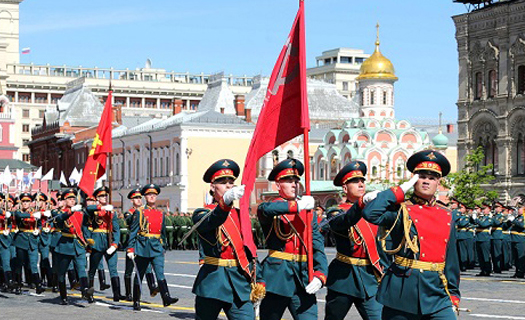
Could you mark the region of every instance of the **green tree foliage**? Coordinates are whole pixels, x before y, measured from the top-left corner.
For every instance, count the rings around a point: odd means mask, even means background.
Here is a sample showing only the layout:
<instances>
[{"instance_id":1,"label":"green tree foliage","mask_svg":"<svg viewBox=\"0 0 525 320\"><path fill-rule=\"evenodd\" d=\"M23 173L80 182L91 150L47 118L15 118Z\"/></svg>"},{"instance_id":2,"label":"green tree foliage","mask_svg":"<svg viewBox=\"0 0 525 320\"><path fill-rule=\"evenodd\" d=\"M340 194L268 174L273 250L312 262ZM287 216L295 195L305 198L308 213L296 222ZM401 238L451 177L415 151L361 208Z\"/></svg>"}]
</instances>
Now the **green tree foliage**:
<instances>
[{"instance_id":1,"label":"green tree foliage","mask_svg":"<svg viewBox=\"0 0 525 320\"><path fill-rule=\"evenodd\" d=\"M467 155L465 159L465 167L460 171L451 174L442 181L443 185L452 190L452 196L466 205L472 207L475 205L481 205L481 201L487 200L492 201L498 198L498 193L495 191L486 191L481 186L482 184L486 184L493 180L495 177L489 173L493 168L492 164L486 165L481 165L485 155L481 146Z\"/></svg>"}]
</instances>

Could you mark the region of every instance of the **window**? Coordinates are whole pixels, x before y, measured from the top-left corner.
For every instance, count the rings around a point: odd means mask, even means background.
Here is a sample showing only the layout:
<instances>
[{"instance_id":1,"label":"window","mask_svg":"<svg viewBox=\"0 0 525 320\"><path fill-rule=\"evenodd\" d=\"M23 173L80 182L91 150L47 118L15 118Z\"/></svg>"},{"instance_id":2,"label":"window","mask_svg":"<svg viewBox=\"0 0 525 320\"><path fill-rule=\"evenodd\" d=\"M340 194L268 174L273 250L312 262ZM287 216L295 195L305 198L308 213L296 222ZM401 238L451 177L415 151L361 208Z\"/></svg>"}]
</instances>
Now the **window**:
<instances>
[{"instance_id":1,"label":"window","mask_svg":"<svg viewBox=\"0 0 525 320\"><path fill-rule=\"evenodd\" d=\"M340 59L340 63L352 63L352 57L347 57L341 56Z\"/></svg>"},{"instance_id":2,"label":"window","mask_svg":"<svg viewBox=\"0 0 525 320\"><path fill-rule=\"evenodd\" d=\"M29 124L23 124L22 131L22 132L27 133L29 132Z\"/></svg>"},{"instance_id":3,"label":"window","mask_svg":"<svg viewBox=\"0 0 525 320\"><path fill-rule=\"evenodd\" d=\"M383 91L383 102L382 100L383 105L386 105L387 103L387 91Z\"/></svg>"},{"instance_id":4,"label":"window","mask_svg":"<svg viewBox=\"0 0 525 320\"><path fill-rule=\"evenodd\" d=\"M26 145L29 141L29 139L23 139L23 144Z\"/></svg>"},{"instance_id":5,"label":"window","mask_svg":"<svg viewBox=\"0 0 525 320\"><path fill-rule=\"evenodd\" d=\"M324 64L327 65L331 64L331 58L326 58L328 59L324 59Z\"/></svg>"},{"instance_id":6,"label":"window","mask_svg":"<svg viewBox=\"0 0 525 320\"><path fill-rule=\"evenodd\" d=\"M516 165L517 163L516 171L517 169L516 173L519 175L525 174L525 146L524 142L525 142L523 135L520 133L518 137L516 148L517 152L516 156L517 160Z\"/></svg>"},{"instance_id":7,"label":"window","mask_svg":"<svg viewBox=\"0 0 525 320\"><path fill-rule=\"evenodd\" d=\"M488 74L488 96L489 98L493 98L497 93L497 78L496 71L494 70L490 70Z\"/></svg>"},{"instance_id":8,"label":"window","mask_svg":"<svg viewBox=\"0 0 525 320\"><path fill-rule=\"evenodd\" d=\"M30 160L30 155L28 154L23 154L22 156L22 160L25 162L29 162Z\"/></svg>"},{"instance_id":9,"label":"window","mask_svg":"<svg viewBox=\"0 0 525 320\"><path fill-rule=\"evenodd\" d=\"M481 99L482 95L482 76L481 72L477 72L475 75L475 100L477 100Z\"/></svg>"},{"instance_id":10,"label":"window","mask_svg":"<svg viewBox=\"0 0 525 320\"><path fill-rule=\"evenodd\" d=\"M371 90L370 93L370 105L374 105L375 103L375 90Z\"/></svg>"},{"instance_id":11,"label":"window","mask_svg":"<svg viewBox=\"0 0 525 320\"><path fill-rule=\"evenodd\" d=\"M39 110L39 118L43 119L45 116L45 110Z\"/></svg>"},{"instance_id":12,"label":"window","mask_svg":"<svg viewBox=\"0 0 525 320\"><path fill-rule=\"evenodd\" d=\"M377 171L377 166L373 166L372 169L372 177L375 177L373 178L377 177L378 169Z\"/></svg>"},{"instance_id":13,"label":"window","mask_svg":"<svg viewBox=\"0 0 525 320\"><path fill-rule=\"evenodd\" d=\"M342 82L343 91L348 91L349 85L348 87L348 82L344 81L345 82Z\"/></svg>"},{"instance_id":14,"label":"window","mask_svg":"<svg viewBox=\"0 0 525 320\"><path fill-rule=\"evenodd\" d=\"M360 64L364 62L364 58L360 58L356 57L355 59L355 63L358 64Z\"/></svg>"},{"instance_id":15,"label":"window","mask_svg":"<svg viewBox=\"0 0 525 320\"><path fill-rule=\"evenodd\" d=\"M518 82L517 90L517 94L524 94L525 92L525 65L524 67L523 65L518 67L518 77L517 84Z\"/></svg>"},{"instance_id":16,"label":"window","mask_svg":"<svg viewBox=\"0 0 525 320\"><path fill-rule=\"evenodd\" d=\"M30 114L30 110L28 109L23 109L23 110L22 114L23 118L29 118Z\"/></svg>"}]
</instances>

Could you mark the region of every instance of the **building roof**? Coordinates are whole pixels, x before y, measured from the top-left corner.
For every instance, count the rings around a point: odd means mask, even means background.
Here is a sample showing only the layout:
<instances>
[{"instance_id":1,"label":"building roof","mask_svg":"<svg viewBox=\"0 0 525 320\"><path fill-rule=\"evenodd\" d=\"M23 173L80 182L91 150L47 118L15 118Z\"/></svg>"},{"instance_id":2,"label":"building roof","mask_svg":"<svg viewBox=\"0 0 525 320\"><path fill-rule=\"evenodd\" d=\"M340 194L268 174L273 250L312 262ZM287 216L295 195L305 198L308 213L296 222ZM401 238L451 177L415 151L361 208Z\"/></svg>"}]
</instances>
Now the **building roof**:
<instances>
[{"instance_id":1,"label":"building roof","mask_svg":"<svg viewBox=\"0 0 525 320\"><path fill-rule=\"evenodd\" d=\"M35 166L20 160L14 159L0 159L0 170L5 170L6 167L9 166L10 170L19 169L30 169L32 170L38 168Z\"/></svg>"},{"instance_id":2,"label":"building roof","mask_svg":"<svg viewBox=\"0 0 525 320\"><path fill-rule=\"evenodd\" d=\"M211 110L221 112L221 108L225 114L230 114L235 115L236 113L234 103L235 98L232 92L227 83L227 79L224 77L223 73L219 73L210 77L207 90L205 92L198 106L198 111L206 111Z\"/></svg>"},{"instance_id":3,"label":"building roof","mask_svg":"<svg viewBox=\"0 0 525 320\"><path fill-rule=\"evenodd\" d=\"M58 102L58 113L50 114L50 119L48 120L59 120L59 125L62 126L67 121L70 126L83 127L90 127L98 125L104 107L97 97L94 95L88 87L82 85L67 90ZM51 118L53 115L55 119Z\"/></svg>"},{"instance_id":4,"label":"building roof","mask_svg":"<svg viewBox=\"0 0 525 320\"><path fill-rule=\"evenodd\" d=\"M313 120L332 121L335 119L348 119L359 116L359 108L357 103L344 97L337 91L336 86L322 81L311 79L307 79L308 102L310 119ZM246 97L245 109L252 109L251 115L254 120L258 118L266 95L269 79L258 76L254 78L254 83L251 90Z\"/></svg>"}]
</instances>

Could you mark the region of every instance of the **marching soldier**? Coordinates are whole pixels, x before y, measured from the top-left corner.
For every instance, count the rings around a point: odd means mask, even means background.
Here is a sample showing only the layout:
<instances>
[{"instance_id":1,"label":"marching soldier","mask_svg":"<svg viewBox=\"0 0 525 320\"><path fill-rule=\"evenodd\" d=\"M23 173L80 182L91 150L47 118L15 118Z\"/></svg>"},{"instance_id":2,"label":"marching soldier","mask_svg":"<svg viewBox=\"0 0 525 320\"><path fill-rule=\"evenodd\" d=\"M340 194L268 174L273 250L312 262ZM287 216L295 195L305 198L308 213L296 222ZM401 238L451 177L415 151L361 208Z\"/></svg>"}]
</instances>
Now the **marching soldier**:
<instances>
[{"instance_id":1,"label":"marching soldier","mask_svg":"<svg viewBox=\"0 0 525 320\"><path fill-rule=\"evenodd\" d=\"M472 234L468 228L470 221L470 216L467 215L465 205L459 202L457 211L458 210L456 223L457 231L457 241L459 257L461 271L466 271L469 266L469 262L473 258L469 256L468 240Z\"/></svg>"},{"instance_id":2,"label":"marching soldier","mask_svg":"<svg viewBox=\"0 0 525 320\"><path fill-rule=\"evenodd\" d=\"M344 166L336 176L333 182L335 186L341 186L346 196L346 201L331 209L327 212L330 229L334 237L337 250L336 258L331 262L328 271L327 285L328 291L326 298L325 316L326 320L344 319L354 303L362 319L380 319L382 307L375 298L378 286L378 281L381 277L383 268L380 257L380 249L376 241L378 229L376 225L371 224L362 218L363 203L358 201L365 193L365 177L367 170L365 163L358 161L352 161Z\"/></svg>"},{"instance_id":3,"label":"marching soldier","mask_svg":"<svg viewBox=\"0 0 525 320\"><path fill-rule=\"evenodd\" d=\"M213 203L195 211L193 215L193 223L200 223L197 229L200 240L200 251L203 255L203 264L199 271L192 290L196 297L195 303L196 319L216 320L222 308L229 319L255 319L254 309L252 303L263 298L264 294L264 286L253 279L255 268L253 260L249 252L245 250L241 233L239 210L233 207L233 201L241 198L244 193L244 186L238 187L233 185L240 172L239 166L232 160L224 158L212 164L205 173L203 177L204 182L210 183L210 192L214 199Z\"/></svg>"},{"instance_id":4,"label":"marching soldier","mask_svg":"<svg viewBox=\"0 0 525 320\"><path fill-rule=\"evenodd\" d=\"M259 205L257 213L265 236L269 254L262 263L262 270L263 278L266 284L266 295L260 306L260 313L261 319L280 319L287 308L293 314L295 319L317 319L317 303L315 293L326 283L327 261L324 249L324 242L315 217L311 221L313 245L313 255L314 277L309 283L307 253L308 249L305 240L307 236L307 210L313 210L315 203L314 197L304 196L298 200L299 182L300 178L304 171L304 165L297 159L286 159L275 166L267 179L275 182L280 197L272 202L265 202Z\"/></svg>"},{"instance_id":5,"label":"marching soldier","mask_svg":"<svg viewBox=\"0 0 525 320\"><path fill-rule=\"evenodd\" d=\"M508 222L510 215L512 209L508 206L505 206L503 210L504 222L502 226L503 234L503 251L502 249L504 265L503 271L509 271L512 266L512 253L511 236L511 232L510 230L511 226Z\"/></svg>"},{"instance_id":6,"label":"marching soldier","mask_svg":"<svg viewBox=\"0 0 525 320\"><path fill-rule=\"evenodd\" d=\"M505 218L502 213L504 205L500 201L495 201L493 205L494 211L494 215L492 219L493 222L492 227L492 234L491 249L492 261L493 269L494 273L501 274L504 268L503 251L503 226Z\"/></svg>"},{"instance_id":7,"label":"marching soldier","mask_svg":"<svg viewBox=\"0 0 525 320\"><path fill-rule=\"evenodd\" d=\"M85 235L87 228L83 210L81 205L76 204L77 200L77 192L73 189L69 189L63 193L63 199L65 199L65 206L61 212L55 218L57 228L61 229L61 236L55 248L55 252L57 256L59 289L61 302L62 305L68 305L67 295L67 291L65 283L65 274L74 259L75 264L80 280L80 285L82 297L90 303L94 303L93 295L94 291L93 287L88 287L88 282L86 270L86 248L94 243L92 239L87 239Z\"/></svg>"},{"instance_id":8,"label":"marching soldier","mask_svg":"<svg viewBox=\"0 0 525 320\"><path fill-rule=\"evenodd\" d=\"M127 198L131 200L132 204L132 208L124 214L124 219L125 217L127 227L129 232L134 219L138 218L138 213L142 205L142 196L140 188L136 188L131 190L128 194ZM125 299L132 302L132 280L131 282L134 266L133 262L126 254L126 259L124 276L125 290ZM146 271L146 278L147 282L150 292L150 297L155 297L158 293L158 288L155 282L155 279L151 269L151 265L149 265ZM129 242L129 236L128 238L128 244Z\"/></svg>"},{"instance_id":9,"label":"marching soldier","mask_svg":"<svg viewBox=\"0 0 525 320\"><path fill-rule=\"evenodd\" d=\"M515 261L515 266L516 270L512 278L525 278L525 226L523 212L524 214L525 206L522 205L524 204L520 204L517 212L517 216L513 215L509 215L507 223L510 225L512 251Z\"/></svg>"},{"instance_id":10,"label":"marching soldier","mask_svg":"<svg viewBox=\"0 0 525 320\"><path fill-rule=\"evenodd\" d=\"M118 255L116 253L120 239L120 230L116 215L113 211L113 206L107 203L109 188L104 186L95 190L93 195L97 200L100 205L91 205L86 208L91 219L93 231L91 236L95 244L91 246L92 250L90 255L89 272L89 287L93 287L95 273L96 273L103 258L105 258L109 269L111 281L111 286L113 293L113 301L117 302L124 298L120 293L120 280L117 269Z\"/></svg>"},{"instance_id":11,"label":"marching soldier","mask_svg":"<svg viewBox=\"0 0 525 320\"><path fill-rule=\"evenodd\" d=\"M156 275L164 306L168 306L177 302L178 298L170 296L164 273L164 258L166 241L165 214L154 206L161 188L154 184L148 184L142 188L141 193L146 198L146 205L138 209L137 217L133 219L130 231L130 237L128 245L127 254L130 259L135 259L139 279L134 279L133 292L133 306L134 310L140 310L141 282L146 272L148 265L152 265Z\"/></svg>"},{"instance_id":12,"label":"marching soldier","mask_svg":"<svg viewBox=\"0 0 525 320\"><path fill-rule=\"evenodd\" d=\"M47 280L47 286L53 286L53 282L52 271L49 256L50 252L51 230L49 220L51 217L51 212L48 208L48 197L44 194L39 192L33 195L36 202L36 210L41 212L42 215L41 220L41 230L39 239L38 244L38 251L40 255L40 260L41 280L42 284L46 278Z\"/></svg>"},{"instance_id":13,"label":"marching soldier","mask_svg":"<svg viewBox=\"0 0 525 320\"><path fill-rule=\"evenodd\" d=\"M21 208L15 212L16 221L20 231L16 235L13 242L17 249L17 268L15 271L19 280L17 292L21 292L21 278L22 266L25 265L30 268L31 276L31 280L25 279L35 285L37 294L41 294L44 290L41 284L37 265L38 261L38 245L40 234L42 213L39 211L34 211L31 207L31 203L33 200L33 196L29 193L22 193L20 196Z\"/></svg>"},{"instance_id":14,"label":"marching soldier","mask_svg":"<svg viewBox=\"0 0 525 320\"><path fill-rule=\"evenodd\" d=\"M481 272L475 276L490 276L492 267L491 264L490 256L491 236L490 231L493 224L491 209L491 205L484 201L483 206L483 210L478 218L476 213L472 214L472 219L476 226L476 248L478 260Z\"/></svg>"},{"instance_id":15,"label":"marching soldier","mask_svg":"<svg viewBox=\"0 0 525 320\"><path fill-rule=\"evenodd\" d=\"M3 272L4 280L4 284L2 288L3 292L14 289L13 276L11 266L11 249L10 249L12 240L11 229L11 222L12 212L5 210L4 205L0 210L0 253L1 265Z\"/></svg>"},{"instance_id":16,"label":"marching soldier","mask_svg":"<svg viewBox=\"0 0 525 320\"><path fill-rule=\"evenodd\" d=\"M460 298L459 287L459 276L460 272L456 244L456 233L452 213L444 208L435 205L435 194L441 178L450 172L450 163L441 153L431 150L423 150L412 155L407 162L407 168L415 174L409 181L378 194L370 193L362 197L366 205L363 211L364 218L373 223L386 228L392 237L395 256L394 263L387 269L379 287L377 299L383 306L382 319L456 319L453 308L458 307ZM406 192L414 186L414 191L411 199L405 199Z\"/></svg>"}]
</instances>

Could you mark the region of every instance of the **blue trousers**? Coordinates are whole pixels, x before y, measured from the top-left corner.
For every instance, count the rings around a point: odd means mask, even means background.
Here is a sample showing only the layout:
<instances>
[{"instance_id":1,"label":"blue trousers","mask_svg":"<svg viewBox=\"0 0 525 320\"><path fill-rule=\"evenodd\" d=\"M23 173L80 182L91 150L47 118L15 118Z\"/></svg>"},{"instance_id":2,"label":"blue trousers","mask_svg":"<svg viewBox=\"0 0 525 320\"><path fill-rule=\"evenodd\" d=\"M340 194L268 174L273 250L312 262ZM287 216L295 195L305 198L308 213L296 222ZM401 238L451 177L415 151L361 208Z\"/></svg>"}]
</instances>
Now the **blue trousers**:
<instances>
[{"instance_id":1,"label":"blue trousers","mask_svg":"<svg viewBox=\"0 0 525 320\"><path fill-rule=\"evenodd\" d=\"M380 320L381 318L382 305L375 299L375 296L368 299L363 299L344 294L329 289L326 297L325 314L325 320L344 320L351 307L355 304L356 307L363 320Z\"/></svg>"},{"instance_id":2,"label":"blue trousers","mask_svg":"<svg viewBox=\"0 0 525 320\"><path fill-rule=\"evenodd\" d=\"M234 298L234 303L232 304L215 299L206 298L197 296L195 301L196 319L199 320L216 320L218 317L221 310L223 310L229 320L255 320L255 315L253 305L251 301L240 301L236 295Z\"/></svg>"},{"instance_id":3,"label":"blue trousers","mask_svg":"<svg viewBox=\"0 0 525 320\"><path fill-rule=\"evenodd\" d=\"M390 308L385 306L382 313L382 320L457 320L457 316L454 313L451 307L448 307L437 312L433 314L425 315L421 315L408 313L403 311Z\"/></svg>"},{"instance_id":4,"label":"blue trousers","mask_svg":"<svg viewBox=\"0 0 525 320\"><path fill-rule=\"evenodd\" d=\"M65 282L65 276L72 262L74 262L79 278L87 278L86 267L86 261L85 252L78 255L66 255L58 253L54 253L57 255L58 269L57 267L58 273L58 278L59 282Z\"/></svg>"},{"instance_id":5,"label":"blue trousers","mask_svg":"<svg viewBox=\"0 0 525 320\"><path fill-rule=\"evenodd\" d=\"M1 265L4 273L5 272L9 272L12 270L11 267L11 252L10 248L4 248L4 247L0 245L0 253Z\"/></svg>"},{"instance_id":6,"label":"blue trousers","mask_svg":"<svg viewBox=\"0 0 525 320\"><path fill-rule=\"evenodd\" d=\"M316 296L308 294L305 292L297 292L293 297L286 297L271 293L267 293L260 306L260 320L280 320L287 307L294 320L317 320L317 312L318 314Z\"/></svg>"},{"instance_id":7,"label":"blue trousers","mask_svg":"<svg viewBox=\"0 0 525 320\"><path fill-rule=\"evenodd\" d=\"M491 252L493 269L495 273L500 273L504 268L503 251L503 240L499 239L493 239L491 242Z\"/></svg>"},{"instance_id":8,"label":"blue trousers","mask_svg":"<svg viewBox=\"0 0 525 320\"><path fill-rule=\"evenodd\" d=\"M141 282L143 278L150 265L152 266L156 276L157 281L161 281L165 279L164 270L164 254L152 258L148 258L139 256L135 256L135 260L137 267L139 275Z\"/></svg>"},{"instance_id":9,"label":"blue trousers","mask_svg":"<svg viewBox=\"0 0 525 320\"><path fill-rule=\"evenodd\" d=\"M22 274L21 272L23 264L24 265L29 266L30 269L32 274L38 273L38 249L32 249L34 250L29 249L27 250L19 248L17 248L17 259L15 272L18 274Z\"/></svg>"},{"instance_id":10,"label":"blue trousers","mask_svg":"<svg viewBox=\"0 0 525 320\"><path fill-rule=\"evenodd\" d=\"M110 278L118 277L117 267L118 257L117 251L112 254L113 255L108 255L105 251L101 252L93 249L90 255L89 264L89 279L93 279L97 270L101 267L102 258L104 257L108 265L109 270L110 274ZM102 271L103 269L103 263L102 265Z\"/></svg>"}]
</instances>

